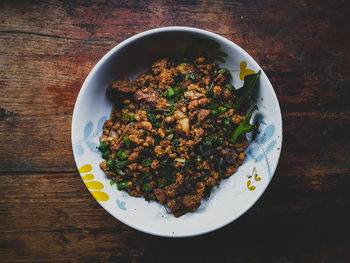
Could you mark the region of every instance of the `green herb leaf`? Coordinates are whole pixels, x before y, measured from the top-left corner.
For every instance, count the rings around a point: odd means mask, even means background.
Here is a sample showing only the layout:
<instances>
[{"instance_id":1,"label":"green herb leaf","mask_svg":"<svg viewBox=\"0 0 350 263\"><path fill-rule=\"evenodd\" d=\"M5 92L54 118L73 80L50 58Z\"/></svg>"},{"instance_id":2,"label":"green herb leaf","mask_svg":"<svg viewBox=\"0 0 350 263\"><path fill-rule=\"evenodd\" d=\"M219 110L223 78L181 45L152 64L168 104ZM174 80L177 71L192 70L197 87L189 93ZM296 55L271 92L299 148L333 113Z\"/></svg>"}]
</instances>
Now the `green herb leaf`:
<instances>
[{"instance_id":1,"label":"green herb leaf","mask_svg":"<svg viewBox=\"0 0 350 263\"><path fill-rule=\"evenodd\" d=\"M258 109L257 105L256 107L255 105L245 118L243 122L242 121L238 127L237 127L232 136L233 137L228 138L228 141L231 143L235 143L238 137L243 134L254 131L259 127L256 125L251 125L250 122L252 115Z\"/></svg>"},{"instance_id":2,"label":"green herb leaf","mask_svg":"<svg viewBox=\"0 0 350 263\"><path fill-rule=\"evenodd\" d=\"M251 74L244 77L244 82L243 86L240 90L241 95L237 97L236 104L236 108L239 109L245 102L256 86L256 84L261 72L261 70L259 70L258 73L254 74Z\"/></svg>"},{"instance_id":3,"label":"green herb leaf","mask_svg":"<svg viewBox=\"0 0 350 263\"><path fill-rule=\"evenodd\" d=\"M115 181L114 180L110 180L110 184L111 186L115 184Z\"/></svg>"}]
</instances>

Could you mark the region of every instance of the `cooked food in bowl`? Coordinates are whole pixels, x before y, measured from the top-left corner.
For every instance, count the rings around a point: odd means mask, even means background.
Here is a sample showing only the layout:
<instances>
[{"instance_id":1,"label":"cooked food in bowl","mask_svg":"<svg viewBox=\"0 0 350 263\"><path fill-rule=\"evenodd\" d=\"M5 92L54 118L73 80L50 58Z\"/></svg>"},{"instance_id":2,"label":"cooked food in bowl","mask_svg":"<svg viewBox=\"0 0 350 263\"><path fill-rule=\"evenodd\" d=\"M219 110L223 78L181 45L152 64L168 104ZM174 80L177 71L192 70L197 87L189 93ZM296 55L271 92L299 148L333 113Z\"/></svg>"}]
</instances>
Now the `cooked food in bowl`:
<instances>
[{"instance_id":1,"label":"cooked food in bowl","mask_svg":"<svg viewBox=\"0 0 350 263\"><path fill-rule=\"evenodd\" d=\"M248 144L245 133L257 130L257 125L250 125L251 116L258 107L249 105L249 97L261 72L246 76L244 86L237 90L230 84L230 71L203 57L190 60L180 60L160 59L153 64L150 71L141 75L132 82L124 76L111 83L107 89L107 96L115 105L110 120L105 121L99 147L105 160L100 165L106 175L116 182L118 190L125 190L133 197L143 197L148 201L154 200L163 204L177 217L194 210L200 206L202 198L208 198L213 188L219 185L221 180L230 177L243 162ZM248 108L252 108L247 115Z\"/></svg>"}]
</instances>

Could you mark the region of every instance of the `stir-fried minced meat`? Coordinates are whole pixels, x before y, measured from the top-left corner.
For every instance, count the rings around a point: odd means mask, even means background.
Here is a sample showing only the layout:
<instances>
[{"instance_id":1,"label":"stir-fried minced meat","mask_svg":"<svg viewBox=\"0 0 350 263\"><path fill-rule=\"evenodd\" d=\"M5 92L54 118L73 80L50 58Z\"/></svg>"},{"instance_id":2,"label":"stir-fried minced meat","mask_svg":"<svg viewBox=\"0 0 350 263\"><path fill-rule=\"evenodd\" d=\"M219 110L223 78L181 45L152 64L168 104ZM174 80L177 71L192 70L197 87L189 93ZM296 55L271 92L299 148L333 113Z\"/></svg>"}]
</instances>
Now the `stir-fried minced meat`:
<instances>
[{"instance_id":1,"label":"stir-fried minced meat","mask_svg":"<svg viewBox=\"0 0 350 263\"><path fill-rule=\"evenodd\" d=\"M107 95L110 100L117 105L109 120L104 123L103 134L100 138L100 149L105 160L100 166L107 176L113 179L117 184L117 189L126 191L131 195L137 197L143 196L147 201L154 200L163 204L177 217L194 210L200 206L202 198L208 197L213 187L219 185L221 180L231 176L244 161L248 141L239 130L247 129L245 113L235 107L236 93L230 82L230 74L228 70L210 62L206 58L200 57L192 62L172 61L165 58L157 61L153 64L150 71L143 74L131 82L125 77L117 79L107 89Z\"/></svg>"},{"instance_id":2,"label":"stir-fried minced meat","mask_svg":"<svg viewBox=\"0 0 350 263\"><path fill-rule=\"evenodd\" d=\"M107 95L109 99L113 102L117 104L121 102L125 99L129 99L127 98L132 95L136 90L136 88L125 76L114 81L108 86L107 91Z\"/></svg>"}]
</instances>

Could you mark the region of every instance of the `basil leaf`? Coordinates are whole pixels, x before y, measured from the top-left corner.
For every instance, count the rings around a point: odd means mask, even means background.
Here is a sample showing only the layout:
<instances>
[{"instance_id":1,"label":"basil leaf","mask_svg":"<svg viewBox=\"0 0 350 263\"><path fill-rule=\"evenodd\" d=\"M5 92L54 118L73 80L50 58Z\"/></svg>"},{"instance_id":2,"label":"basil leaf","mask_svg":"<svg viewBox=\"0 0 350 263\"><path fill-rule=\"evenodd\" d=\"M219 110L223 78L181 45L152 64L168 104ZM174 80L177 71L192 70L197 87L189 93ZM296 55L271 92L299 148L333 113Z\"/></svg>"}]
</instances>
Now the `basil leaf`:
<instances>
[{"instance_id":1,"label":"basil leaf","mask_svg":"<svg viewBox=\"0 0 350 263\"><path fill-rule=\"evenodd\" d=\"M238 127L237 127L232 136L233 137L228 138L228 141L231 143L235 143L238 137L243 134L246 133L254 131L259 127L256 125L251 125L250 122L252 115L258 108L257 106L254 106L251 111L250 111L246 117L243 122L242 121Z\"/></svg>"},{"instance_id":2,"label":"basil leaf","mask_svg":"<svg viewBox=\"0 0 350 263\"><path fill-rule=\"evenodd\" d=\"M258 72L258 73L248 75L244 77L244 83L242 88L241 94L237 97L236 102L236 108L239 109L244 103L252 92L256 86L257 79L259 78L261 71L260 69Z\"/></svg>"}]
</instances>

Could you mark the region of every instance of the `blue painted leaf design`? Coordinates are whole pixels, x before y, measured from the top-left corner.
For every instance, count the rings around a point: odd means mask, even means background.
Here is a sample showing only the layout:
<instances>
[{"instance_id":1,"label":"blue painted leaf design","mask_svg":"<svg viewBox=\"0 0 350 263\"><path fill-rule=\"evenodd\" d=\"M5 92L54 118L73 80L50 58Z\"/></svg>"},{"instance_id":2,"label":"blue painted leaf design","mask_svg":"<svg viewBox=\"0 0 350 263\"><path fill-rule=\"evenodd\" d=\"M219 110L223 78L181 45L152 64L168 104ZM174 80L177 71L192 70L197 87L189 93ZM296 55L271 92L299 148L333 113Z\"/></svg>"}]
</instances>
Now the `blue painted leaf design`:
<instances>
[{"instance_id":1,"label":"blue painted leaf design","mask_svg":"<svg viewBox=\"0 0 350 263\"><path fill-rule=\"evenodd\" d=\"M84 152L84 148L80 145L74 145L73 148L75 153L79 155L82 155Z\"/></svg>"},{"instance_id":2,"label":"blue painted leaf design","mask_svg":"<svg viewBox=\"0 0 350 263\"><path fill-rule=\"evenodd\" d=\"M88 146L91 151L96 152L98 151L97 146L98 145L94 142L90 141L86 141L87 146Z\"/></svg>"},{"instance_id":3,"label":"blue painted leaf design","mask_svg":"<svg viewBox=\"0 0 350 263\"><path fill-rule=\"evenodd\" d=\"M251 155L253 156L257 155L260 149L258 148L260 147L252 147L250 150Z\"/></svg>"},{"instance_id":4,"label":"blue painted leaf design","mask_svg":"<svg viewBox=\"0 0 350 263\"><path fill-rule=\"evenodd\" d=\"M105 116L101 117L98 123L96 130L96 135L97 133L99 137L100 136L102 135L102 129L104 122L108 119L106 118L108 117Z\"/></svg>"},{"instance_id":5,"label":"blue painted leaf design","mask_svg":"<svg viewBox=\"0 0 350 263\"><path fill-rule=\"evenodd\" d=\"M273 140L267 147L265 151L267 153L271 151L274 147L276 144L276 140Z\"/></svg>"},{"instance_id":6,"label":"blue painted leaf design","mask_svg":"<svg viewBox=\"0 0 350 263\"><path fill-rule=\"evenodd\" d=\"M116 201L117 205L120 209L125 211L126 209L125 205L127 204L123 201L124 202L121 202L117 199Z\"/></svg>"},{"instance_id":7,"label":"blue painted leaf design","mask_svg":"<svg viewBox=\"0 0 350 263\"><path fill-rule=\"evenodd\" d=\"M84 139L87 140L87 139L90 135L92 131L93 127L93 123L90 121L85 125L84 132Z\"/></svg>"},{"instance_id":8,"label":"blue painted leaf design","mask_svg":"<svg viewBox=\"0 0 350 263\"><path fill-rule=\"evenodd\" d=\"M255 162L259 162L263 159L264 155L263 154L259 154L261 155L257 156L255 160L257 161Z\"/></svg>"},{"instance_id":9,"label":"blue painted leaf design","mask_svg":"<svg viewBox=\"0 0 350 263\"><path fill-rule=\"evenodd\" d=\"M274 125L270 124L272 125L267 126L261 139L261 143L264 144L272 137L275 131L275 129Z\"/></svg>"}]
</instances>

